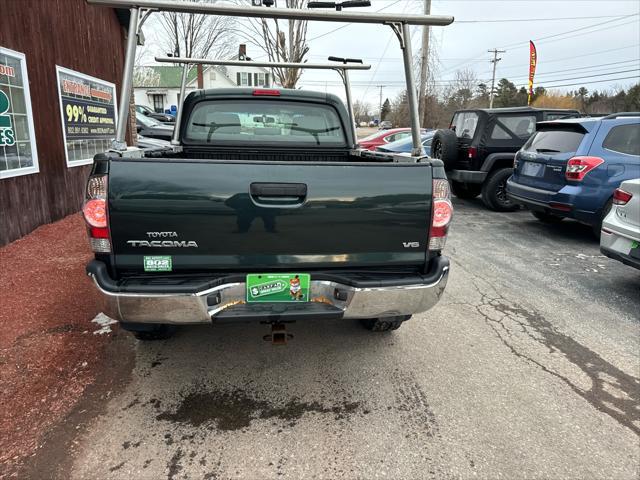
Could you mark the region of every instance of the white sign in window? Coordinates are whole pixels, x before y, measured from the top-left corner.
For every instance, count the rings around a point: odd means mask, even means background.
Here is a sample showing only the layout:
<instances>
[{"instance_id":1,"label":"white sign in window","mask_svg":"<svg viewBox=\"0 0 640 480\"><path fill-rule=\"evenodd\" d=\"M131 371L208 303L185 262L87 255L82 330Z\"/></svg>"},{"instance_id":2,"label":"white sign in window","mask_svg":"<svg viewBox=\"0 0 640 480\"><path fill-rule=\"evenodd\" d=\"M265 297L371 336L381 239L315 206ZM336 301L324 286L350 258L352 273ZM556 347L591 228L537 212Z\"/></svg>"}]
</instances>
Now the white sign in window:
<instances>
[{"instance_id":1,"label":"white sign in window","mask_svg":"<svg viewBox=\"0 0 640 480\"><path fill-rule=\"evenodd\" d=\"M67 166L72 167L92 163L94 155L108 150L116 134L117 109L115 84L58 66L56 66L58 85L58 93L60 105Z\"/></svg>"},{"instance_id":2,"label":"white sign in window","mask_svg":"<svg viewBox=\"0 0 640 480\"><path fill-rule=\"evenodd\" d=\"M32 108L25 55L19 52L0 47L0 179L39 172Z\"/></svg>"}]
</instances>

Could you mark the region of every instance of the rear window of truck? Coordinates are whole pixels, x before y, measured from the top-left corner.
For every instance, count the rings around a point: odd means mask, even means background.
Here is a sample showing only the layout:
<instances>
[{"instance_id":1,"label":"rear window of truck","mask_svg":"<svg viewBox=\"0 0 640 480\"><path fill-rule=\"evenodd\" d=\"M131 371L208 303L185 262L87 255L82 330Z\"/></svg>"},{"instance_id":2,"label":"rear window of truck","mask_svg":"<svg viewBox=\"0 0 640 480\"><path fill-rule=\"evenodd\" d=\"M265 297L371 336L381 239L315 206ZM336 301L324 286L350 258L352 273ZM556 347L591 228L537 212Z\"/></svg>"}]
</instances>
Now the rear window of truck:
<instances>
[{"instance_id":1,"label":"rear window of truck","mask_svg":"<svg viewBox=\"0 0 640 480\"><path fill-rule=\"evenodd\" d=\"M346 146L346 136L338 114L332 106L310 103L253 99L249 100L217 100L203 101L196 104L189 117L183 139L186 143L199 144L217 143L221 144L262 145L291 144L309 146Z\"/></svg>"},{"instance_id":2,"label":"rear window of truck","mask_svg":"<svg viewBox=\"0 0 640 480\"><path fill-rule=\"evenodd\" d=\"M576 152L586 133L568 129L564 130L560 129L554 129L550 130L541 130L536 132L525 144L521 150L539 153L561 153Z\"/></svg>"}]
</instances>

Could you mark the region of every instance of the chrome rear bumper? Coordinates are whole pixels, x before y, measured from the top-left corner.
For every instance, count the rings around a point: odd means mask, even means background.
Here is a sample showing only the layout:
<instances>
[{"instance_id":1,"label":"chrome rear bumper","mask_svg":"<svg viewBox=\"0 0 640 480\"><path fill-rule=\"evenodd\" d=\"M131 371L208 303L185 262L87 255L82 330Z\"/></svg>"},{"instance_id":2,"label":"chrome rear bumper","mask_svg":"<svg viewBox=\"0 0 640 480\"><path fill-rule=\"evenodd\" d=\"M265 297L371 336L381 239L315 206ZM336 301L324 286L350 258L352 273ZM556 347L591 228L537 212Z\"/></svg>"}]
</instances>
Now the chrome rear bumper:
<instances>
[{"instance_id":1,"label":"chrome rear bumper","mask_svg":"<svg viewBox=\"0 0 640 480\"><path fill-rule=\"evenodd\" d=\"M324 304L332 317L349 318L372 318L415 314L428 310L438 302L447 284L449 268L449 262L445 257L438 257L436 270L426 277L424 283L405 285L374 287L358 287L334 281L312 280L310 288L311 301L305 304L295 302L276 305L271 311L265 311L265 304L245 304L246 286L244 282L225 283L208 289L186 293L145 293L132 291L122 292L114 291L89 264L88 273L104 296L105 302L104 310L107 315L119 321L145 323L188 324L209 323L228 318L233 310L242 307L245 311L255 305L255 318L276 321L280 315L286 315L290 318L300 312L304 318L306 304L310 311L314 303Z\"/></svg>"}]
</instances>

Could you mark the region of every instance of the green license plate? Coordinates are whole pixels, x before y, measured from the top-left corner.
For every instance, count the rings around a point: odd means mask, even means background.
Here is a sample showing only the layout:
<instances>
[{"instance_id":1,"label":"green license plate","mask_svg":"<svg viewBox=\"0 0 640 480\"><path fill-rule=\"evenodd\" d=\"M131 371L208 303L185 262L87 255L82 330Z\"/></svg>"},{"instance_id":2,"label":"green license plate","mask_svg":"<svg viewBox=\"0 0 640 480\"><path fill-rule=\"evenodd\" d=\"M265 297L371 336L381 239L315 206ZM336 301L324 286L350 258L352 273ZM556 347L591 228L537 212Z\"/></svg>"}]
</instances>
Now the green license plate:
<instances>
[{"instance_id":1,"label":"green license plate","mask_svg":"<svg viewBox=\"0 0 640 480\"><path fill-rule=\"evenodd\" d=\"M247 302L305 302L309 301L310 274L291 273L289 274L248 274L246 278L247 294L246 293Z\"/></svg>"}]
</instances>

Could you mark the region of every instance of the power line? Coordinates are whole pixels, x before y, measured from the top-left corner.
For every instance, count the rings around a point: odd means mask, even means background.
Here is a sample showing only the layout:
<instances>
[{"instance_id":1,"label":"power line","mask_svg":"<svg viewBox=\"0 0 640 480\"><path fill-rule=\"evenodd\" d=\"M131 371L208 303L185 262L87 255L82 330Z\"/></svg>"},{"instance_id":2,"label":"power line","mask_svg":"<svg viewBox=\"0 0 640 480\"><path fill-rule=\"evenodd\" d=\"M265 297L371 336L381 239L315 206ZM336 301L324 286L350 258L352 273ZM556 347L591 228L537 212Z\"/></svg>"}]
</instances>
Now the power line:
<instances>
[{"instance_id":1,"label":"power line","mask_svg":"<svg viewBox=\"0 0 640 480\"><path fill-rule=\"evenodd\" d=\"M311 38L307 40L309 42L323 37L331 34L344 28L348 27L352 25L351 23L348 23L324 33ZM390 4L374 12L380 12L397 4L401 2L403 0L396 0Z\"/></svg>"},{"instance_id":2,"label":"power line","mask_svg":"<svg viewBox=\"0 0 640 480\"><path fill-rule=\"evenodd\" d=\"M481 23L497 23L520 22L529 22L552 21L575 20L597 19L608 18L616 18L621 16L619 15L605 15L603 16L592 16L570 17L542 18L531 18L497 19L464 20L457 20L454 22L458 24Z\"/></svg>"},{"instance_id":3,"label":"power line","mask_svg":"<svg viewBox=\"0 0 640 480\"><path fill-rule=\"evenodd\" d=\"M361 98L361 102L363 100L366 95L367 94L372 82L374 81L375 77L380 65L380 62L378 62L371 77L366 89ZM382 54L382 58L384 58L389 47L392 39L393 39L393 34L389 33L389 37ZM405 5L402 10L402 13L404 13L408 4L405 4Z\"/></svg>"},{"instance_id":4,"label":"power line","mask_svg":"<svg viewBox=\"0 0 640 480\"><path fill-rule=\"evenodd\" d=\"M549 80L545 80L545 82L552 82L561 81L574 80L586 78L598 77L607 76L625 73L636 72L640 72L640 67L635 68L627 70L623 70L614 72L600 73L602 74L587 75L576 77L563 78L559 79ZM635 77L640 80L640 76ZM537 83L542 83L541 81Z\"/></svg>"},{"instance_id":5,"label":"power line","mask_svg":"<svg viewBox=\"0 0 640 480\"><path fill-rule=\"evenodd\" d=\"M542 85L545 89L552 88L571 86L579 86L588 85L596 83L611 82L621 80L634 79L638 79L638 76L630 76L626 77L622 77L610 79L598 80L583 82L567 84L549 85ZM523 86L525 85L520 85Z\"/></svg>"},{"instance_id":6,"label":"power line","mask_svg":"<svg viewBox=\"0 0 640 480\"><path fill-rule=\"evenodd\" d=\"M640 14L636 13L637 14L626 15L620 16L614 19L605 21L603 22L599 22L572 30L570 30L539 38L533 39L534 42L540 42L540 41L568 34L598 26L618 21L632 16L636 16L640 15ZM482 53L474 56L467 59L463 62L445 70L445 72L453 71L471 61L484 54ZM499 48L506 49L518 46L525 44L528 46L529 42L528 40L524 42L518 42L513 44L502 46ZM588 33L593 33L591 32L585 32Z\"/></svg>"},{"instance_id":7,"label":"power line","mask_svg":"<svg viewBox=\"0 0 640 480\"><path fill-rule=\"evenodd\" d=\"M640 59L635 59L618 62L612 62L599 65L572 68L541 73L536 73L536 77L544 76L557 73L565 73L574 72L580 70L603 70L597 67L608 67L604 69L606 69L613 65L616 65L630 63L636 63L640 62ZM528 75L519 75L514 77L508 77L512 79L528 78ZM488 71L479 74L480 78L485 75L488 75L492 72ZM581 72L584 74L592 73L591 71Z\"/></svg>"},{"instance_id":8,"label":"power line","mask_svg":"<svg viewBox=\"0 0 640 480\"><path fill-rule=\"evenodd\" d=\"M640 42L639 44L631 45L625 47L621 47L617 48L604 50L580 55L576 55L569 57L565 57L557 59L547 60L544 61L544 64L555 63L566 60L572 60L576 58L581 58L591 56L599 55L603 53L609 53L614 51L618 51L635 47L640 47ZM521 65L511 65L502 67L502 71L517 68L521 68Z\"/></svg>"},{"instance_id":9,"label":"power line","mask_svg":"<svg viewBox=\"0 0 640 480\"><path fill-rule=\"evenodd\" d=\"M570 30L555 34L537 38L532 41L536 42L541 42L545 40L576 32L585 30L590 28L615 22L628 18L633 17L640 15L640 13L633 13L635 14L626 15L613 19L602 22L598 22L593 24ZM528 45L529 41L524 42L519 42L512 44L503 46L500 48L512 48L524 44ZM579 35L594 33L593 32L584 32ZM616 27L627 24L633 22L628 22L620 25L616 25Z\"/></svg>"},{"instance_id":10,"label":"power line","mask_svg":"<svg viewBox=\"0 0 640 480\"><path fill-rule=\"evenodd\" d=\"M628 70L614 71L591 75L587 75L576 77L567 77L545 80L536 83L551 83L556 82L607 76L616 75L623 73L636 72L640 72L640 67ZM309 84L320 84L324 85L326 83L334 85L343 85L342 81L336 81L308 80L303 82ZM455 84L457 80L452 80L438 79L440 80L435 80L436 86L445 86ZM404 85L404 81L400 80L384 80L386 86L393 84L401 86ZM353 81L351 85L364 86L370 83L366 81ZM515 85L519 87L528 85L523 83ZM628 78L640 78L640 76L633 76Z\"/></svg>"},{"instance_id":11,"label":"power line","mask_svg":"<svg viewBox=\"0 0 640 480\"><path fill-rule=\"evenodd\" d=\"M506 19L492 19L470 20L456 20L455 23L460 24L483 23L498 23L521 22L531 22L572 20L583 20L600 18L616 18L620 15L609 15L605 16L593 16L571 17L545 18L540 18L534 19L528 18ZM352 25L353 24L346 24L314 37L311 38L307 41L311 41L325 36ZM376 12L380 12L390 7L399 3L404 0L385 0L392 2L388 5L376 11ZM421 1L419 0L407 0L410 1ZM375 0L378 2L382 0Z\"/></svg>"}]
</instances>

